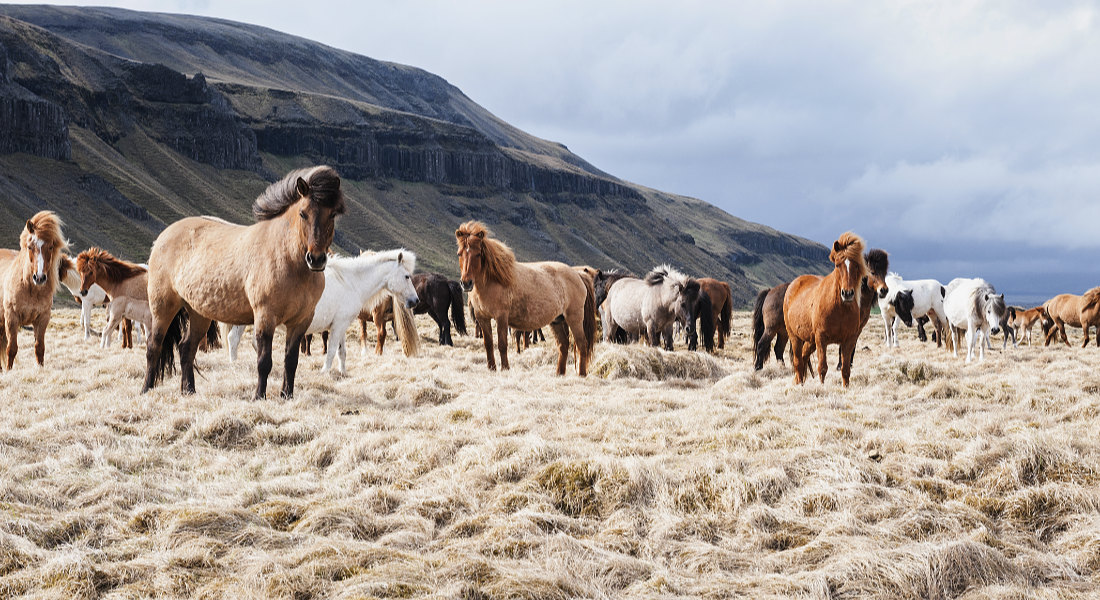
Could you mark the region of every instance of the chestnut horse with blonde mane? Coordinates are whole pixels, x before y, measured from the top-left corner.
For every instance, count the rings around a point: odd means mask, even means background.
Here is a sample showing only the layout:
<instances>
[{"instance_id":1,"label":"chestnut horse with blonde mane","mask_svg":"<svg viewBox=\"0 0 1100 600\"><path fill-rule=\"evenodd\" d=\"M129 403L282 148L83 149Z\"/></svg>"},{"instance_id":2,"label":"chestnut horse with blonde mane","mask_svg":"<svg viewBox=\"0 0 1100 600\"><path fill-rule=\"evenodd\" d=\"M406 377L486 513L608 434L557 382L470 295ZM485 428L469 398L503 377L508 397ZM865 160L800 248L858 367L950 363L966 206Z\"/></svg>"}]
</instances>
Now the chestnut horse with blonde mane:
<instances>
[{"instance_id":1,"label":"chestnut horse with blonde mane","mask_svg":"<svg viewBox=\"0 0 1100 600\"><path fill-rule=\"evenodd\" d=\"M17 336L20 326L31 325L34 331L36 360L40 366L44 364L45 335L51 316L52 306L58 283L63 253L69 247L61 232L62 222L53 211L41 211L28 220L20 236L20 247L19 251L3 250L0 254L0 347L3 351L3 363L6 369L11 370L18 350Z\"/></svg>"},{"instance_id":2,"label":"chestnut horse with blonde mane","mask_svg":"<svg viewBox=\"0 0 1100 600\"><path fill-rule=\"evenodd\" d=\"M830 257L835 269L826 276L804 275L793 280L786 291L783 304L784 323L791 343L795 382L801 385L805 380L811 354L817 353L819 379L824 382L828 367L825 355L828 344L839 344L843 386L848 387L855 346L863 326L861 285L868 272L863 255L864 242L860 237L847 231L834 242Z\"/></svg>"},{"instance_id":3,"label":"chestnut horse with blonde mane","mask_svg":"<svg viewBox=\"0 0 1100 600\"><path fill-rule=\"evenodd\" d=\"M173 369L173 351L178 345L181 367L181 388L184 393L195 393L194 360L200 341L213 321L237 325L254 324L258 379L255 398L265 398L268 378L272 367L272 340L277 326L286 325L285 372L281 396L292 397L301 340L311 323L317 302L325 286L324 270L335 229L335 217L346 210L338 174L331 167L319 166L292 171L282 179L270 185L252 204L256 223L247 227L211 217L189 217L173 223L156 238L149 260L149 301L154 323L147 345L147 369L142 391L148 391ZM190 321L184 334L184 322Z\"/></svg>"},{"instance_id":4,"label":"chestnut horse with blonde mane","mask_svg":"<svg viewBox=\"0 0 1100 600\"><path fill-rule=\"evenodd\" d=\"M508 354L509 327L524 331L532 331L549 324L558 345L557 375L565 375L571 332L576 345L578 374L585 377L596 336L595 301L592 280L563 263L550 261L527 263L517 262L513 251L500 241L489 237L489 231L482 222L470 221L461 225L456 231L460 269L460 283L469 294L473 315L483 331L488 368L495 371L491 322L496 319L501 369L509 369Z\"/></svg>"}]
</instances>

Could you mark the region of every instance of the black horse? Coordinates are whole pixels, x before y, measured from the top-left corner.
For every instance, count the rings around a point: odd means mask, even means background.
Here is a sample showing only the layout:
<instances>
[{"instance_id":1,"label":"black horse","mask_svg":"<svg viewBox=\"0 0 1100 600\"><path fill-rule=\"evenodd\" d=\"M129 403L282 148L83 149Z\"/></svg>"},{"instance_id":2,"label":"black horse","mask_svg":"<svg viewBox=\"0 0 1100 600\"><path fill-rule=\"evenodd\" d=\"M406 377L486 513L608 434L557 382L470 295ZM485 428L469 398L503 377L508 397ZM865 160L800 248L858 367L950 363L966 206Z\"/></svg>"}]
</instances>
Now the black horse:
<instances>
[{"instance_id":1,"label":"black horse","mask_svg":"<svg viewBox=\"0 0 1100 600\"><path fill-rule=\"evenodd\" d=\"M450 321L453 319L455 329L462 335L467 335L462 290L458 281L450 280L438 273L416 273L411 276L419 301L413 309L414 314L429 314L439 327L439 344L453 346ZM448 319L448 307L451 312L451 319Z\"/></svg>"}]
</instances>

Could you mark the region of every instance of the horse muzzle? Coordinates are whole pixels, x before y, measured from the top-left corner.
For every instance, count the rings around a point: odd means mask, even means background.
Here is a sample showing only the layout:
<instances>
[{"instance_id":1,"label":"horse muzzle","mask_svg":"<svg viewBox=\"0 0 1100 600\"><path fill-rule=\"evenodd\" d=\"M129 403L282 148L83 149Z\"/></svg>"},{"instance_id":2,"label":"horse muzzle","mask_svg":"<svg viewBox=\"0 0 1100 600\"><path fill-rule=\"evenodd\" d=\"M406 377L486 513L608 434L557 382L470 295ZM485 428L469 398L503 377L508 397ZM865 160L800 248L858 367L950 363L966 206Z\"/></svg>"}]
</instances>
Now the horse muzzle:
<instances>
[{"instance_id":1,"label":"horse muzzle","mask_svg":"<svg viewBox=\"0 0 1100 600\"><path fill-rule=\"evenodd\" d=\"M40 274L42 275L36 273L32 275L32 282L36 285L40 285L44 284L47 280L47 276L44 274Z\"/></svg>"},{"instance_id":2,"label":"horse muzzle","mask_svg":"<svg viewBox=\"0 0 1100 600\"><path fill-rule=\"evenodd\" d=\"M840 290L840 297L843 302L852 302L855 298L855 290L845 290Z\"/></svg>"},{"instance_id":3,"label":"horse muzzle","mask_svg":"<svg viewBox=\"0 0 1100 600\"><path fill-rule=\"evenodd\" d=\"M462 288L465 292L470 292L473 288L473 280L461 280L460 284Z\"/></svg>"},{"instance_id":4,"label":"horse muzzle","mask_svg":"<svg viewBox=\"0 0 1100 600\"><path fill-rule=\"evenodd\" d=\"M881 299L885 299L888 294L888 288L881 288L878 293L878 297Z\"/></svg>"},{"instance_id":5,"label":"horse muzzle","mask_svg":"<svg viewBox=\"0 0 1100 600\"><path fill-rule=\"evenodd\" d=\"M991 327L990 332L994 335L998 334L1000 332L1000 328L995 326L996 327Z\"/></svg>"},{"instance_id":6,"label":"horse muzzle","mask_svg":"<svg viewBox=\"0 0 1100 600\"><path fill-rule=\"evenodd\" d=\"M412 309L419 303L419 298L414 295L411 299L406 299L405 304L407 309Z\"/></svg>"},{"instance_id":7,"label":"horse muzzle","mask_svg":"<svg viewBox=\"0 0 1100 600\"><path fill-rule=\"evenodd\" d=\"M81 289L80 292L80 296L82 297L86 297L88 294L89 289Z\"/></svg>"},{"instance_id":8,"label":"horse muzzle","mask_svg":"<svg viewBox=\"0 0 1100 600\"><path fill-rule=\"evenodd\" d=\"M327 264L327 255L325 254L315 255L308 252L305 255L305 261L309 269L313 271L323 271Z\"/></svg>"}]
</instances>

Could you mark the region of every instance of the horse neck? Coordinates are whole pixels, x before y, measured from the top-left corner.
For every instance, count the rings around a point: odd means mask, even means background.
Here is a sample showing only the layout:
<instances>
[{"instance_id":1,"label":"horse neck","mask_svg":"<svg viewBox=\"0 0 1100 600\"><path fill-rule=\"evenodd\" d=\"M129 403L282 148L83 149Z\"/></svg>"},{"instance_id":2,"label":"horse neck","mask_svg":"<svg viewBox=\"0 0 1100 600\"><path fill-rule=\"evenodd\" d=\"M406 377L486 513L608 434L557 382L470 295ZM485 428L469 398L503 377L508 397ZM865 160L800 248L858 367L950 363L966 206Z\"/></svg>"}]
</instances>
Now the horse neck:
<instances>
[{"instance_id":1,"label":"horse neck","mask_svg":"<svg viewBox=\"0 0 1100 600\"><path fill-rule=\"evenodd\" d=\"M387 257L378 255L357 259L341 265L341 272L337 274L344 282L346 286L354 290L354 294L365 307L369 303L373 306L379 298L386 290L386 284L388 276L393 267L391 263L397 262Z\"/></svg>"}]
</instances>

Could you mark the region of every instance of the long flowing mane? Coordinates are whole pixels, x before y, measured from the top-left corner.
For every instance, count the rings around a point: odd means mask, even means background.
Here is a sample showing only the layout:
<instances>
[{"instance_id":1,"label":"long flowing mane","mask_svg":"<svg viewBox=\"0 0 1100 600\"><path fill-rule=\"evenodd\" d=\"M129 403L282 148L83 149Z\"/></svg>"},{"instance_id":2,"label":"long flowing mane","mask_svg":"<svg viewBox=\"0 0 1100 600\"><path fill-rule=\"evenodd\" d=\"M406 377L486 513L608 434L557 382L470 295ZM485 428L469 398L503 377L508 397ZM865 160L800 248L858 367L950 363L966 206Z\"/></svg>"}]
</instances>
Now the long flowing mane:
<instances>
[{"instance_id":1,"label":"long flowing mane","mask_svg":"<svg viewBox=\"0 0 1100 600\"><path fill-rule=\"evenodd\" d=\"M469 244L469 237L476 237L481 238L482 246L482 261L486 277L506 287L510 287L514 282L514 272L516 261L514 252L504 243L490 237L491 233L483 223L478 221L470 221L461 225L458 230L464 240L458 244Z\"/></svg>"},{"instance_id":2,"label":"long flowing mane","mask_svg":"<svg viewBox=\"0 0 1100 600\"><path fill-rule=\"evenodd\" d=\"M63 238L61 231L64 222L52 211L41 211L32 217L27 223L33 227L33 234L25 227L20 236L21 248L27 248L31 234L48 244L56 246L61 251L68 249L68 241Z\"/></svg>"},{"instance_id":3,"label":"long flowing mane","mask_svg":"<svg viewBox=\"0 0 1100 600\"><path fill-rule=\"evenodd\" d=\"M109 253L97 247L93 247L80 253L77 258L76 264L79 271L93 270L98 278L102 278L109 281L120 282L146 272L145 268L133 263L115 257Z\"/></svg>"},{"instance_id":4,"label":"long flowing mane","mask_svg":"<svg viewBox=\"0 0 1100 600\"><path fill-rule=\"evenodd\" d=\"M327 166L316 166L292 171L280 180L268 186L256 199L253 204L253 214L258 221L273 219L281 215L292 205L298 201L297 181L300 177L309 185L311 200L326 208L334 208L337 214L343 214L345 210L345 202L340 186L341 180L335 170Z\"/></svg>"},{"instance_id":5,"label":"long flowing mane","mask_svg":"<svg viewBox=\"0 0 1100 600\"><path fill-rule=\"evenodd\" d=\"M644 279L645 283L650 286L657 286L662 285L667 279L687 286L689 277L666 264L655 268L646 275Z\"/></svg>"},{"instance_id":6,"label":"long flowing mane","mask_svg":"<svg viewBox=\"0 0 1100 600\"><path fill-rule=\"evenodd\" d=\"M835 263L846 259L858 264L861 270L865 273L868 269L863 256L864 242L861 237L851 232L844 232L834 244L834 248L830 253L830 260Z\"/></svg>"}]
</instances>

